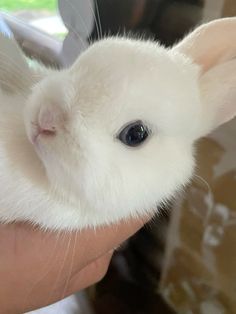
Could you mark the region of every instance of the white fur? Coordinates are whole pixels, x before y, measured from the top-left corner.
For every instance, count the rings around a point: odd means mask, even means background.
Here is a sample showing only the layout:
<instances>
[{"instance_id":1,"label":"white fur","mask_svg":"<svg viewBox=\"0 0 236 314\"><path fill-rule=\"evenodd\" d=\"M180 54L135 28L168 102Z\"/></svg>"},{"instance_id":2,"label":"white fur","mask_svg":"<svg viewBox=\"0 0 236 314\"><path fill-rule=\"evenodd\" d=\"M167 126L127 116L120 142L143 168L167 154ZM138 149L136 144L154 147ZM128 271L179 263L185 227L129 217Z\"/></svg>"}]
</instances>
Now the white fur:
<instances>
[{"instance_id":1,"label":"white fur","mask_svg":"<svg viewBox=\"0 0 236 314\"><path fill-rule=\"evenodd\" d=\"M0 221L7 222L18 220L26 220L46 228L59 229L77 229L111 223L130 217L146 215L162 202L174 195L191 177L194 167L193 149L195 140L212 129L212 118L210 112L206 120L199 80L200 76L200 65L192 62L190 56L184 55L176 49L167 50L155 43L118 38L110 38L96 43L80 56L77 61L71 68L60 71L46 71L40 78L32 72L32 78L37 77L27 91L19 93L0 92ZM151 130L151 136L140 147L130 148L121 143L116 136L125 124L137 120L143 120ZM39 122L56 129L56 135L40 135L35 141L35 126Z\"/></svg>"}]
</instances>

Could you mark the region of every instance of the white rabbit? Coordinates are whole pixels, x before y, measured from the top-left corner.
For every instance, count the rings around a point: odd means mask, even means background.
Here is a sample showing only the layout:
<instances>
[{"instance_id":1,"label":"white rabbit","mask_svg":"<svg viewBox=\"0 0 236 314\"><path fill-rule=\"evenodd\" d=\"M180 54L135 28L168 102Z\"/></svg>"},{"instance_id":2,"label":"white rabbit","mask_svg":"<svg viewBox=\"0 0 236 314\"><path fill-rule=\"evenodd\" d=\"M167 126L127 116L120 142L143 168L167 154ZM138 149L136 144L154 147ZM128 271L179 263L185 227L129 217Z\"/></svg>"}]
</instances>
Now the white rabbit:
<instances>
[{"instance_id":1,"label":"white rabbit","mask_svg":"<svg viewBox=\"0 0 236 314\"><path fill-rule=\"evenodd\" d=\"M12 40L1 37L0 75L0 222L26 220L44 228L72 230L112 223L125 218L145 215L155 210L158 205L174 195L189 181L194 170L194 141L235 116L236 112L236 59L236 18L227 18L206 24L198 28L172 49L166 49L157 43L123 38L108 38L93 44L81 55L72 67L64 70L46 70L39 73L29 67L18 50L13 53L15 46Z\"/></svg>"}]
</instances>

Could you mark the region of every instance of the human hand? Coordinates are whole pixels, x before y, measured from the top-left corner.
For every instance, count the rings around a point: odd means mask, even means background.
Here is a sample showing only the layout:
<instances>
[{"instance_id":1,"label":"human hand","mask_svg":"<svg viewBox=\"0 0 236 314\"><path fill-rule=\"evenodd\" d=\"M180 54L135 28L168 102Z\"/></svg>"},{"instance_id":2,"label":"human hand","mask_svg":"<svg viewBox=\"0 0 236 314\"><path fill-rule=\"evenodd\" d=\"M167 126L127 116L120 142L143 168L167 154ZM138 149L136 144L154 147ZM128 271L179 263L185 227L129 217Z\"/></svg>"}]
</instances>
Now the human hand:
<instances>
[{"instance_id":1,"label":"human hand","mask_svg":"<svg viewBox=\"0 0 236 314\"><path fill-rule=\"evenodd\" d=\"M137 220L136 221L124 222L117 225L110 226L70 233L64 232L57 233L51 232L45 232L25 224L0 225L0 276L1 280L0 291L0 313L9 314L22 313L51 304L75 292L85 288L102 279L106 272L114 249L143 226L145 221Z\"/></svg>"}]
</instances>

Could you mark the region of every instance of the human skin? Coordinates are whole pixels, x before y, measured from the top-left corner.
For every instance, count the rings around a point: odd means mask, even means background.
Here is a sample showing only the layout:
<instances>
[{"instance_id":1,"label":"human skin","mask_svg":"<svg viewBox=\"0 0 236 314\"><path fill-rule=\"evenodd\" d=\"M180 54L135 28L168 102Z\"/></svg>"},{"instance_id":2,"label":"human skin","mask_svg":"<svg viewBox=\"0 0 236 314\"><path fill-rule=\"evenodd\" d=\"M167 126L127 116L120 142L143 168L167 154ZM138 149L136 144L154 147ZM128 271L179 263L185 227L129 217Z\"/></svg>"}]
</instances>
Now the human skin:
<instances>
[{"instance_id":1,"label":"human skin","mask_svg":"<svg viewBox=\"0 0 236 314\"><path fill-rule=\"evenodd\" d=\"M18 314L40 308L57 301L75 292L85 288L102 279L106 272L114 249L143 226L147 219L134 220L136 221L123 222L117 225L86 230L71 233L63 232L58 233L54 232L46 232L34 227L21 223L6 225L0 225L0 276L1 280L0 289L0 313L9 314Z\"/></svg>"}]
</instances>

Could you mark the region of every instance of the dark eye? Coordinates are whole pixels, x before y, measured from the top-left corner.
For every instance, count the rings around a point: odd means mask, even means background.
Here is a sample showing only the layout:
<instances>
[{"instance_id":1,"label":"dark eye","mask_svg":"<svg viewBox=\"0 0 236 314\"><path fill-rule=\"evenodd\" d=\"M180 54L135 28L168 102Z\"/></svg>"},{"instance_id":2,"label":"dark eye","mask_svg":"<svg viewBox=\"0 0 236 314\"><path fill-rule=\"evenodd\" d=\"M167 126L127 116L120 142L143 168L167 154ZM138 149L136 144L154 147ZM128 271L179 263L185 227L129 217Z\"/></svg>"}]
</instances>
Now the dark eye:
<instances>
[{"instance_id":1,"label":"dark eye","mask_svg":"<svg viewBox=\"0 0 236 314\"><path fill-rule=\"evenodd\" d=\"M126 126L120 133L118 137L121 142L128 146L135 147L139 145L144 142L147 138L149 134L148 128L144 125L142 121L136 121Z\"/></svg>"}]
</instances>

